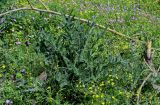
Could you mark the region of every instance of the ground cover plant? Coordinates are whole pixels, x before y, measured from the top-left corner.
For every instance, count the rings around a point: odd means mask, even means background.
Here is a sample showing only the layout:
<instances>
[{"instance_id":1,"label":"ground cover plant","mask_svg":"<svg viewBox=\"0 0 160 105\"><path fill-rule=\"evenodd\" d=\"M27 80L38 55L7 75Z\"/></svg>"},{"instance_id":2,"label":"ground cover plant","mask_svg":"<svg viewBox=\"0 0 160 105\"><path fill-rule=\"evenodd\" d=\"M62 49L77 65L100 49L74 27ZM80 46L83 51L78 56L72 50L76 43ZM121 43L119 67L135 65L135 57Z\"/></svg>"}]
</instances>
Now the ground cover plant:
<instances>
[{"instance_id":1,"label":"ground cover plant","mask_svg":"<svg viewBox=\"0 0 160 105\"><path fill-rule=\"evenodd\" d=\"M159 62L160 30L159 32L160 22L159 0L78 0L1 0L0 3L0 81L0 104L9 105L157 105L160 103L159 98L160 83L159 82Z\"/></svg>"}]
</instances>

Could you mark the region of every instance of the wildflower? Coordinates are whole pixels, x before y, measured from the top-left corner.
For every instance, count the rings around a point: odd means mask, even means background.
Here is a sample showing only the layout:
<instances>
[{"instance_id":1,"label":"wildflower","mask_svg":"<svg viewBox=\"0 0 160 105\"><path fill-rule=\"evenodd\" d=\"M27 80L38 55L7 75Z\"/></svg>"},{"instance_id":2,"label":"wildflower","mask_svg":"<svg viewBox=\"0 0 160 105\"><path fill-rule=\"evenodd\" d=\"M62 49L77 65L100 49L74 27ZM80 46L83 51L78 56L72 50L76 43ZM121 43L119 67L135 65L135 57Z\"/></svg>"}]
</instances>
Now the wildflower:
<instances>
[{"instance_id":1,"label":"wildflower","mask_svg":"<svg viewBox=\"0 0 160 105\"><path fill-rule=\"evenodd\" d=\"M2 73L1 75L0 73L0 78L3 77Z\"/></svg>"},{"instance_id":2,"label":"wildflower","mask_svg":"<svg viewBox=\"0 0 160 105\"><path fill-rule=\"evenodd\" d=\"M134 16L132 16L131 18L132 20L136 20L138 19Z\"/></svg>"},{"instance_id":3,"label":"wildflower","mask_svg":"<svg viewBox=\"0 0 160 105\"><path fill-rule=\"evenodd\" d=\"M112 24L118 22L114 19L112 19L108 21L110 22L108 23Z\"/></svg>"},{"instance_id":4,"label":"wildflower","mask_svg":"<svg viewBox=\"0 0 160 105\"><path fill-rule=\"evenodd\" d=\"M7 67L4 65L2 65L2 68L5 69Z\"/></svg>"},{"instance_id":5,"label":"wildflower","mask_svg":"<svg viewBox=\"0 0 160 105\"><path fill-rule=\"evenodd\" d=\"M112 87L114 84L114 82L111 82Z\"/></svg>"},{"instance_id":6,"label":"wildflower","mask_svg":"<svg viewBox=\"0 0 160 105\"><path fill-rule=\"evenodd\" d=\"M89 90L92 90L92 87L89 87Z\"/></svg>"},{"instance_id":7,"label":"wildflower","mask_svg":"<svg viewBox=\"0 0 160 105\"><path fill-rule=\"evenodd\" d=\"M105 102L100 103L103 105L105 105Z\"/></svg>"},{"instance_id":8,"label":"wildflower","mask_svg":"<svg viewBox=\"0 0 160 105\"><path fill-rule=\"evenodd\" d=\"M126 20L123 19L118 19L117 22L122 23Z\"/></svg>"},{"instance_id":9,"label":"wildflower","mask_svg":"<svg viewBox=\"0 0 160 105\"><path fill-rule=\"evenodd\" d=\"M92 89L90 92L93 93Z\"/></svg>"},{"instance_id":10,"label":"wildflower","mask_svg":"<svg viewBox=\"0 0 160 105\"><path fill-rule=\"evenodd\" d=\"M18 27L21 29L24 27L20 26Z\"/></svg>"},{"instance_id":11,"label":"wildflower","mask_svg":"<svg viewBox=\"0 0 160 105\"><path fill-rule=\"evenodd\" d=\"M119 92L120 96L122 93L120 90Z\"/></svg>"},{"instance_id":12,"label":"wildflower","mask_svg":"<svg viewBox=\"0 0 160 105\"><path fill-rule=\"evenodd\" d=\"M100 86L104 86L105 85L103 81L100 85Z\"/></svg>"},{"instance_id":13,"label":"wildflower","mask_svg":"<svg viewBox=\"0 0 160 105\"><path fill-rule=\"evenodd\" d=\"M13 32L16 30L12 29L10 30Z\"/></svg>"},{"instance_id":14,"label":"wildflower","mask_svg":"<svg viewBox=\"0 0 160 105\"><path fill-rule=\"evenodd\" d=\"M102 93L100 97L103 98L104 98L104 94Z\"/></svg>"},{"instance_id":15,"label":"wildflower","mask_svg":"<svg viewBox=\"0 0 160 105\"><path fill-rule=\"evenodd\" d=\"M29 41L26 41L25 44L27 47L31 44Z\"/></svg>"},{"instance_id":16,"label":"wildflower","mask_svg":"<svg viewBox=\"0 0 160 105\"><path fill-rule=\"evenodd\" d=\"M48 21L49 18L46 18L45 16L44 20L47 21Z\"/></svg>"},{"instance_id":17,"label":"wildflower","mask_svg":"<svg viewBox=\"0 0 160 105\"><path fill-rule=\"evenodd\" d=\"M21 43L17 37L16 40L18 40L14 43L17 45L20 45Z\"/></svg>"},{"instance_id":18,"label":"wildflower","mask_svg":"<svg viewBox=\"0 0 160 105\"><path fill-rule=\"evenodd\" d=\"M50 90L51 88L49 85L47 89Z\"/></svg>"},{"instance_id":19,"label":"wildflower","mask_svg":"<svg viewBox=\"0 0 160 105\"><path fill-rule=\"evenodd\" d=\"M81 10L80 15L83 15L83 12Z\"/></svg>"},{"instance_id":20,"label":"wildflower","mask_svg":"<svg viewBox=\"0 0 160 105\"><path fill-rule=\"evenodd\" d=\"M115 10L115 8L108 5L107 5L105 9L107 12L110 12Z\"/></svg>"},{"instance_id":21,"label":"wildflower","mask_svg":"<svg viewBox=\"0 0 160 105\"><path fill-rule=\"evenodd\" d=\"M99 95L95 95L95 98L99 98Z\"/></svg>"},{"instance_id":22,"label":"wildflower","mask_svg":"<svg viewBox=\"0 0 160 105\"><path fill-rule=\"evenodd\" d=\"M15 42L16 45L20 45L22 43L20 42Z\"/></svg>"},{"instance_id":23,"label":"wildflower","mask_svg":"<svg viewBox=\"0 0 160 105\"><path fill-rule=\"evenodd\" d=\"M6 100L5 103L7 105L12 105L13 103L13 101L11 100Z\"/></svg>"},{"instance_id":24,"label":"wildflower","mask_svg":"<svg viewBox=\"0 0 160 105\"><path fill-rule=\"evenodd\" d=\"M26 74L26 70L24 69L22 69L21 72L22 74Z\"/></svg>"},{"instance_id":25,"label":"wildflower","mask_svg":"<svg viewBox=\"0 0 160 105\"><path fill-rule=\"evenodd\" d=\"M112 75L109 75L109 77L112 77Z\"/></svg>"},{"instance_id":26,"label":"wildflower","mask_svg":"<svg viewBox=\"0 0 160 105\"><path fill-rule=\"evenodd\" d=\"M82 87L84 88L85 86L83 83Z\"/></svg>"},{"instance_id":27,"label":"wildflower","mask_svg":"<svg viewBox=\"0 0 160 105\"><path fill-rule=\"evenodd\" d=\"M115 99L114 95L113 97L112 95L112 99Z\"/></svg>"},{"instance_id":28,"label":"wildflower","mask_svg":"<svg viewBox=\"0 0 160 105\"><path fill-rule=\"evenodd\" d=\"M99 98L99 95L93 95L93 98Z\"/></svg>"},{"instance_id":29,"label":"wildflower","mask_svg":"<svg viewBox=\"0 0 160 105\"><path fill-rule=\"evenodd\" d=\"M77 84L76 87L79 87Z\"/></svg>"}]
</instances>

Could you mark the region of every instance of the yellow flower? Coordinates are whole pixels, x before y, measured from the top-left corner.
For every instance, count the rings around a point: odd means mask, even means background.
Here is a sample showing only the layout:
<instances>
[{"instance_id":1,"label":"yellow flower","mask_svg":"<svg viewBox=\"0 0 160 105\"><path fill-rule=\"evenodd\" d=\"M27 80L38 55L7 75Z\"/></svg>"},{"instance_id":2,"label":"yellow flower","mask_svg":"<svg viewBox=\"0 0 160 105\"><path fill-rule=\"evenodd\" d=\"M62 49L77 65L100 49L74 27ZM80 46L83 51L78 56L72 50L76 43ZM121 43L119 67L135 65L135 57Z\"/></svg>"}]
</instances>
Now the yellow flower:
<instances>
[{"instance_id":1,"label":"yellow flower","mask_svg":"<svg viewBox=\"0 0 160 105\"><path fill-rule=\"evenodd\" d=\"M95 98L99 98L99 95L95 95Z\"/></svg>"},{"instance_id":2,"label":"yellow flower","mask_svg":"<svg viewBox=\"0 0 160 105\"><path fill-rule=\"evenodd\" d=\"M3 77L2 73L1 75L0 73L0 78Z\"/></svg>"},{"instance_id":3,"label":"yellow flower","mask_svg":"<svg viewBox=\"0 0 160 105\"><path fill-rule=\"evenodd\" d=\"M107 83L110 83L110 81L107 81Z\"/></svg>"},{"instance_id":4,"label":"yellow flower","mask_svg":"<svg viewBox=\"0 0 160 105\"><path fill-rule=\"evenodd\" d=\"M49 85L47 89L50 90L51 88Z\"/></svg>"},{"instance_id":5,"label":"yellow flower","mask_svg":"<svg viewBox=\"0 0 160 105\"><path fill-rule=\"evenodd\" d=\"M76 85L76 87L79 87L79 85Z\"/></svg>"},{"instance_id":6,"label":"yellow flower","mask_svg":"<svg viewBox=\"0 0 160 105\"><path fill-rule=\"evenodd\" d=\"M114 84L114 82L111 82L112 87Z\"/></svg>"},{"instance_id":7,"label":"yellow flower","mask_svg":"<svg viewBox=\"0 0 160 105\"><path fill-rule=\"evenodd\" d=\"M92 87L89 87L89 90L92 90Z\"/></svg>"},{"instance_id":8,"label":"yellow flower","mask_svg":"<svg viewBox=\"0 0 160 105\"><path fill-rule=\"evenodd\" d=\"M130 47L127 45L125 45L121 48L124 49L128 49Z\"/></svg>"},{"instance_id":9,"label":"yellow flower","mask_svg":"<svg viewBox=\"0 0 160 105\"><path fill-rule=\"evenodd\" d=\"M80 13L81 17L83 14L82 10Z\"/></svg>"},{"instance_id":10,"label":"yellow flower","mask_svg":"<svg viewBox=\"0 0 160 105\"><path fill-rule=\"evenodd\" d=\"M104 86L105 85L103 81L100 85L100 86Z\"/></svg>"},{"instance_id":11,"label":"yellow flower","mask_svg":"<svg viewBox=\"0 0 160 105\"><path fill-rule=\"evenodd\" d=\"M82 86L83 87L85 87L84 83Z\"/></svg>"},{"instance_id":12,"label":"yellow flower","mask_svg":"<svg viewBox=\"0 0 160 105\"><path fill-rule=\"evenodd\" d=\"M100 103L103 105L105 105L105 102Z\"/></svg>"},{"instance_id":13,"label":"yellow flower","mask_svg":"<svg viewBox=\"0 0 160 105\"><path fill-rule=\"evenodd\" d=\"M109 75L109 77L112 77L112 75Z\"/></svg>"},{"instance_id":14,"label":"yellow flower","mask_svg":"<svg viewBox=\"0 0 160 105\"><path fill-rule=\"evenodd\" d=\"M104 98L104 94L102 93L100 97L103 98Z\"/></svg>"},{"instance_id":15,"label":"yellow flower","mask_svg":"<svg viewBox=\"0 0 160 105\"><path fill-rule=\"evenodd\" d=\"M7 67L4 65L2 65L2 68L5 69Z\"/></svg>"},{"instance_id":16,"label":"yellow flower","mask_svg":"<svg viewBox=\"0 0 160 105\"><path fill-rule=\"evenodd\" d=\"M93 93L92 89L90 92Z\"/></svg>"},{"instance_id":17,"label":"yellow flower","mask_svg":"<svg viewBox=\"0 0 160 105\"><path fill-rule=\"evenodd\" d=\"M119 92L120 96L122 93L120 90Z\"/></svg>"},{"instance_id":18,"label":"yellow flower","mask_svg":"<svg viewBox=\"0 0 160 105\"><path fill-rule=\"evenodd\" d=\"M112 99L115 99L114 95L113 97L112 95Z\"/></svg>"}]
</instances>

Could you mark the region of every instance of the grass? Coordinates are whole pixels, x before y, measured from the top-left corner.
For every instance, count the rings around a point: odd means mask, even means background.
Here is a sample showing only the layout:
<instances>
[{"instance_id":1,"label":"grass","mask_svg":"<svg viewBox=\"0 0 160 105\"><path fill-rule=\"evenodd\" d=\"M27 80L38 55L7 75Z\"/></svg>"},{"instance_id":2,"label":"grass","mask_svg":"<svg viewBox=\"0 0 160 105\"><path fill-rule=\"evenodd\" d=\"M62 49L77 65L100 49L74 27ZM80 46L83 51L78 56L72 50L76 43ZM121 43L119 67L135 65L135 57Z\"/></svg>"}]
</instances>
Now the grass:
<instances>
[{"instance_id":1,"label":"grass","mask_svg":"<svg viewBox=\"0 0 160 105\"><path fill-rule=\"evenodd\" d=\"M151 77L146 79L143 85L144 79L149 73L153 74L150 69L151 65L144 60L147 52L147 54L153 53L151 59L154 65L155 70L157 71L159 67L159 35L160 21L159 2L154 0L95 0L56 0L52 1L48 0L42 0L48 9L54 11L62 13L61 16L42 12L26 11L21 11L6 15L0 18L0 22L2 21L0 28L0 55L0 104L10 104L6 102L12 102L17 105L26 105L30 104L43 105L47 104L48 105L96 105L133 105L138 104L143 105L150 104L155 105L159 104L159 76L151 75ZM27 0L19 0L7 1L3 0L0 4L0 12L3 13L6 11L20 7L29 7ZM117 31L132 39L140 40L137 42L133 40L128 40L124 37L120 37L105 29L95 27L94 23L97 23L106 27ZM93 21L94 24L87 24L75 19L72 17L64 16L66 14ZM44 5L37 1L30 0L32 5L37 8L45 9ZM146 42L152 41L151 50L147 50ZM153 51L148 53L147 51Z\"/></svg>"}]
</instances>

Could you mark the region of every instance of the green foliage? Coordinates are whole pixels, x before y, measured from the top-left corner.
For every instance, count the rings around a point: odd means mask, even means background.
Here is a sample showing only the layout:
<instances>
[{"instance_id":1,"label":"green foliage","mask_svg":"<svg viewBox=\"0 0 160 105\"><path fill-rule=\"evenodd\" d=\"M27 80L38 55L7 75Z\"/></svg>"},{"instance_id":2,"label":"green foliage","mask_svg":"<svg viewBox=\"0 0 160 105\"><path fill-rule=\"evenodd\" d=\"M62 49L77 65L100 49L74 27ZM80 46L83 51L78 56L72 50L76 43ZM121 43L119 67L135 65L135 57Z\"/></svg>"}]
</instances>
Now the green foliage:
<instances>
[{"instance_id":1,"label":"green foliage","mask_svg":"<svg viewBox=\"0 0 160 105\"><path fill-rule=\"evenodd\" d=\"M111 105L113 104L118 105L123 104L132 105L136 104L137 96L137 91L143 81L142 79L149 73L148 67L144 62L143 52L145 51L144 44L126 40L114 35L106 30L95 27L95 21L117 30L131 37L137 38L142 41L153 40L153 47L158 49L159 45L158 36L160 34L158 30L159 28L159 16L156 11L159 5L151 0L147 3L141 0L142 6L139 11L135 1L125 0L121 2L114 0L106 2L105 0L81 1L76 1L75 4L72 0L66 1L61 1L57 0L48 4L50 9L63 12L74 16L74 15L93 20L93 24L85 24L71 17L61 16L57 16L40 12L34 13L36 12L25 11L17 12L11 15L5 16L0 19L4 19L4 22L0 26L0 47L0 104L5 104L5 100L12 100L13 104L20 105L36 104L41 105L58 105L62 104L67 105L73 104L74 105ZM141 97L141 104L144 105L148 104L157 105L159 102L159 90L152 87L152 83L159 84L159 76L152 78L143 86ZM159 66L159 53L157 50L154 54L154 63L157 69ZM47 74L47 80L42 81L38 78L45 70ZM31 0L33 4L39 8L44 8L36 2ZM26 1L20 0L17 3L25 5ZM0 4L7 5L8 1L3 0ZM144 5L151 7L148 5L157 5L148 9ZM7 9L0 5L3 10ZM48 1L44 0L47 5ZM13 6L13 2L9 2Z\"/></svg>"}]
</instances>

